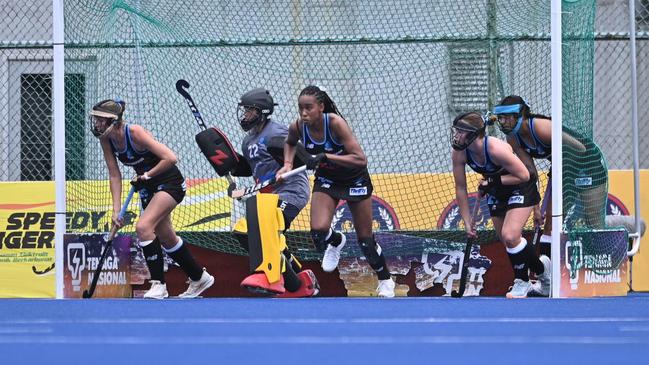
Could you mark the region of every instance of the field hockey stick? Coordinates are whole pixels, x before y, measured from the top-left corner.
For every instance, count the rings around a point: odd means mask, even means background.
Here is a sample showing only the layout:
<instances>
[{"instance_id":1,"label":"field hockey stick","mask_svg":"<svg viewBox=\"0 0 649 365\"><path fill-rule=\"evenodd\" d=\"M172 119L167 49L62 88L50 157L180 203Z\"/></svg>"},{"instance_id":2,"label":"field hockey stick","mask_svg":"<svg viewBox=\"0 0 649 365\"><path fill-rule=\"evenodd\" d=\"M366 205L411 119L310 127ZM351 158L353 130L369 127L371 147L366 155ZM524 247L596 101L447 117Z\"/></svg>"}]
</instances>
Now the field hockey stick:
<instances>
[{"instance_id":1,"label":"field hockey stick","mask_svg":"<svg viewBox=\"0 0 649 365\"><path fill-rule=\"evenodd\" d=\"M233 191L231 197L234 199L240 199L244 197L252 195L262 189L276 183L278 180L274 177L264 181L255 185L246 188ZM306 164L300 167L292 170L280 175L280 179L285 179L299 173L305 172L306 168Z\"/></svg>"},{"instance_id":2,"label":"field hockey stick","mask_svg":"<svg viewBox=\"0 0 649 365\"><path fill-rule=\"evenodd\" d=\"M203 130L207 130L207 127L201 114L191 96L186 89L190 88L190 84L184 79L179 79L176 83L176 88L177 92L183 96L187 103L199 127ZM231 175L228 172L225 176L229 183L232 184L234 181Z\"/></svg>"},{"instance_id":3,"label":"field hockey stick","mask_svg":"<svg viewBox=\"0 0 649 365\"><path fill-rule=\"evenodd\" d=\"M541 211L540 213L542 217L544 217L547 209L547 206L549 202L551 193L551 179L548 179L548 180L541 207ZM532 241L533 246L537 245L539 237L542 230L542 225L536 225Z\"/></svg>"},{"instance_id":4,"label":"field hockey stick","mask_svg":"<svg viewBox=\"0 0 649 365\"><path fill-rule=\"evenodd\" d=\"M94 294L101 271L108 251L112 250L112 242L117 233L118 229L119 229L117 225L113 225L110 232L108 237L102 254L100 260L96 269L89 289L83 291L82 296L84 298L91 298ZM118 215L118 219L122 219L133 196L136 190L135 186L131 186L131 188L123 205Z\"/></svg>"},{"instance_id":5,"label":"field hockey stick","mask_svg":"<svg viewBox=\"0 0 649 365\"><path fill-rule=\"evenodd\" d=\"M467 275L469 263L470 254L472 249L473 244L477 237L473 237L469 236L467 239L466 247L465 247L463 263L461 269L460 278L460 282L458 291L453 290L450 295L455 298L461 298L464 294L466 286ZM479 212L482 195L480 191L478 191L478 195L473 207L472 212L472 220L471 224L470 231L474 229L475 225L476 218Z\"/></svg>"}]
</instances>

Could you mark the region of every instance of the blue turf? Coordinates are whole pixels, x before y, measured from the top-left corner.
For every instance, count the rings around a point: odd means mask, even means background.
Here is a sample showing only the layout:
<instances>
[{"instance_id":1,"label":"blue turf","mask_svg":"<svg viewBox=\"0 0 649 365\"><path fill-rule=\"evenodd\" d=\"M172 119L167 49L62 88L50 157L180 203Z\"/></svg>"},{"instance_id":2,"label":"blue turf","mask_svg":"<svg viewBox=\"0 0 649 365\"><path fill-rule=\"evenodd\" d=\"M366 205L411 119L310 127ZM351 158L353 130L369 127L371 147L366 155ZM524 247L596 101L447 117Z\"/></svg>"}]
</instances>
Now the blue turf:
<instances>
[{"instance_id":1,"label":"blue turf","mask_svg":"<svg viewBox=\"0 0 649 365\"><path fill-rule=\"evenodd\" d=\"M389 300L362 298L323 298L292 300L270 299L216 299L152 301L142 300L37 300L12 299L0 300L0 363L89 363L93 364L126 363L193 363L206 360L212 363L252 363L367 364L424 361L431 364L487 362L564 364L610 364L633 359L642 364L649 356L649 294L635 294L625 298L549 299L508 300L499 298L404 298Z\"/></svg>"}]
</instances>

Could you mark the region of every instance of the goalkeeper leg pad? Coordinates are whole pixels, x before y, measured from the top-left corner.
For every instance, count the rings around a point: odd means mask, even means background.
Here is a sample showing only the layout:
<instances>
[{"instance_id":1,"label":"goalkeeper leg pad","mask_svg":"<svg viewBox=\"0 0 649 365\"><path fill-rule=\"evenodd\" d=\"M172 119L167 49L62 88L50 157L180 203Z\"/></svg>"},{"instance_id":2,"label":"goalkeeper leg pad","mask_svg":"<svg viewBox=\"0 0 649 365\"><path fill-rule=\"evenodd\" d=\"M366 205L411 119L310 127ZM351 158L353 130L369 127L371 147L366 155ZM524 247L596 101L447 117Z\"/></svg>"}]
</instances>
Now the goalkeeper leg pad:
<instances>
[{"instance_id":1,"label":"goalkeeper leg pad","mask_svg":"<svg viewBox=\"0 0 649 365\"><path fill-rule=\"evenodd\" d=\"M284 221L282 213L277 207L279 197L275 194L259 194L254 196L246 201L246 225L245 229L248 237L248 248L250 263L250 272L257 273L261 272L266 274L268 284L273 284L282 280L282 274L286 268L286 261L282 253L287 248L285 236L283 235L284 227ZM240 234L243 229L243 224L238 224L234 229ZM256 281L262 284L263 281Z\"/></svg>"}]
</instances>

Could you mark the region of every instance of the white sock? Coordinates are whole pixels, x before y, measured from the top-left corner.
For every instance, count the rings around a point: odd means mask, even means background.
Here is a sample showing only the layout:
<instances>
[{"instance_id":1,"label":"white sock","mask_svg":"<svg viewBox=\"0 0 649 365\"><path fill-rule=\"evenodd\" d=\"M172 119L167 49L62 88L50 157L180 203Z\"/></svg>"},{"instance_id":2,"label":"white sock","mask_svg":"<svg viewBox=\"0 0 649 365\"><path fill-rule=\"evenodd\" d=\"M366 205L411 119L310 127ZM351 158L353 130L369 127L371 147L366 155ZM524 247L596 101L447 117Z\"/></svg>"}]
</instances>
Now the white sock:
<instances>
[{"instance_id":1,"label":"white sock","mask_svg":"<svg viewBox=\"0 0 649 365\"><path fill-rule=\"evenodd\" d=\"M521 237L521 240L518 245L512 248L508 247L506 247L506 251L510 254L515 254L520 252L525 248L527 244L527 240L525 238Z\"/></svg>"},{"instance_id":2,"label":"white sock","mask_svg":"<svg viewBox=\"0 0 649 365\"><path fill-rule=\"evenodd\" d=\"M173 247L168 249L164 247L163 248L166 253L171 253L176 251L180 249L182 246L184 242L183 241L180 237L177 238L179 239L178 242Z\"/></svg>"},{"instance_id":3,"label":"white sock","mask_svg":"<svg viewBox=\"0 0 649 365\"><path fill-rule=\"evenodd\" d=\"M152 243L154 241L152 240L148 240L144 241L140 241L139 244L140 247L145 247Z\"/></svg>"}]
</instances>

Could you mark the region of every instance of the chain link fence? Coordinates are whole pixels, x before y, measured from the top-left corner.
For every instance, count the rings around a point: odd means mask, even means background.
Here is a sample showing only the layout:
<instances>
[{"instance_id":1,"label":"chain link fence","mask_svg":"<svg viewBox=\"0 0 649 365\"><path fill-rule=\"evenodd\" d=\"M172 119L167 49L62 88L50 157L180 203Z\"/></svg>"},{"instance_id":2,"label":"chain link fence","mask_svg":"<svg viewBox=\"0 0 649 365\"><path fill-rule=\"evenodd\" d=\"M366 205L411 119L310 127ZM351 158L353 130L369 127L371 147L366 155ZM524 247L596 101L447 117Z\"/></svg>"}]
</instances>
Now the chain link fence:
<instances>
[{"instance_id":1,"label":"chain link fence","mask_svg":"<svg viewBox=\"0 0 649 365\"><path fill-rule=\"evenodd\" d=\"M600 146L607 160L609 169L629 169L633 168L631 109L631 59L629 37L629 9L628 0L599 0L597 4L596 31L594 94L594 139ZM637 68L638 103L640 154L640 168L649 169L649 150L646 146L649 139L649 125L643 121L643 116L649 114L649 89L642 86L648 84L649 78L649 0L636 0L635 4Z\"/></svg>"},{"instance_id":2,"label":"chain link fence","mask_svg":"<svg viewBox=\"0 0 649 365\"><path fill-rule=\"evenodd\" d=\"M2 21L0 28L0 110L0 181L28 181L51 180L53 176L51 88L52 60L52 1L48 0L27 1L3 0L0 4L0 14Z\"/></svg>"},{"instance_id":3,"label":"chain link fence","mask_svg":"<svg viewBox=\"0 0 649 365\"><path fill-rule=\"evenodd\" d=\"M53 179L53 127L51 103L52 43L52 2L48 0L19 1L5 0L0 2L0 12L3 22L0 33L0 128L0 181L36 181ZM608 161L609 169L627 169L632 167L631 140L631 109L629 27L628 0L598 0L597 5L595 63L594 139L601 147ZM636 0L636 7L638 102L640 119L649 113L649 89L642 86L649 84L649 0ZM66 120L75 121L66 127L67 143L67 163L69 171L81 171L79 176L85 176L83 148L75 148L76 144L83 143L87 105L66 105ZM649 123L640 123L640 168L649 168L649 152L644 141L649 140ZM69 172L68 177L73 180L75 175Z\"/></svg>"}]
</instances>

